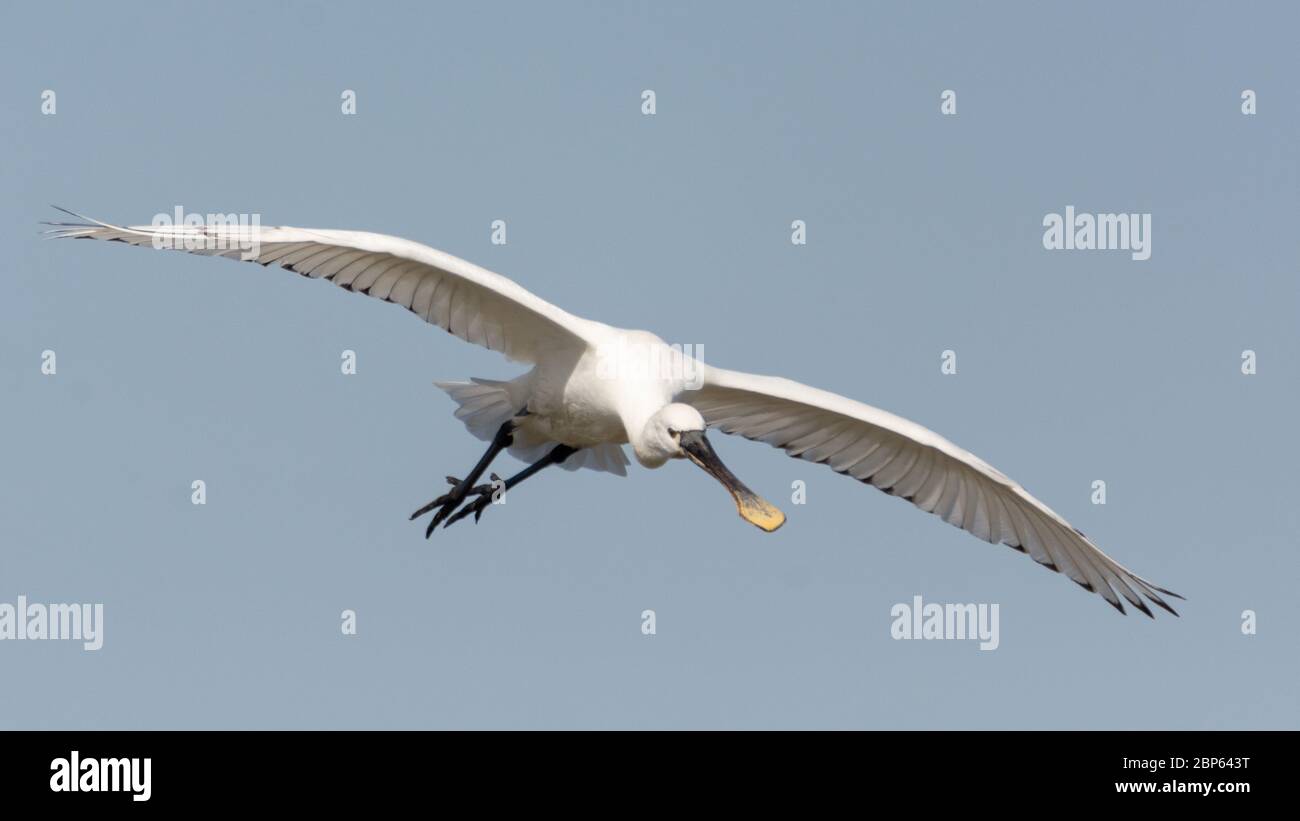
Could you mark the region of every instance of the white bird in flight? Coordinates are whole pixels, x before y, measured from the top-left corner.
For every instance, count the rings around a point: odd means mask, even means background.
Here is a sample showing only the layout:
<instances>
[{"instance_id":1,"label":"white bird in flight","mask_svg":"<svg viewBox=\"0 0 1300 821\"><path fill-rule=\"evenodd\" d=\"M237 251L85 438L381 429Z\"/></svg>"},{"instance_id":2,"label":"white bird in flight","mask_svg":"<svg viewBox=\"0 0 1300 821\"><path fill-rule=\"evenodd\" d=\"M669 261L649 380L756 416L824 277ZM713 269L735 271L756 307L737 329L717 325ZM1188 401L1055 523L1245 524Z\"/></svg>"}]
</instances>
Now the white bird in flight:
<instances>
[{"instance_id":1,"label":"white bird in flight","mask_svg":"<svg viewBox=\"0 0 1300 821\"><path fill-rule=\"evenodd\" d=\"M285 227L177 225L120 227L67 212L84 223L52 223L51 237L99 239L272 264L397 304L450 333L533 367L512 381L435 382L459 405L456 415L474 435L491 445L463 480L447 477L452 489L413 513L412 520L436 509L425 535L474 513L476 522L496 496L552 464L626 475L623 444L630 444L640 465L656 469L671 460L688 459L717 479L730 493L742 518L769 533L784 524L785 514L744 485L721 462L704 433L710 427L782 448L791 456L818 463L905 500L986 541L1007 544L1101 596L1124 614L1122 599L1152 617L1144 598L1177 616L1160 594L1182 598L1141 578L1107 556L1082 533L995 468L924 427L874 407L789 380L722 369L698 361L646 331L625 330L571 315L500 275L422 244L378 233ZM530 464L509 479L476 484L502 449Z\"/></svg>"}]
</instances>

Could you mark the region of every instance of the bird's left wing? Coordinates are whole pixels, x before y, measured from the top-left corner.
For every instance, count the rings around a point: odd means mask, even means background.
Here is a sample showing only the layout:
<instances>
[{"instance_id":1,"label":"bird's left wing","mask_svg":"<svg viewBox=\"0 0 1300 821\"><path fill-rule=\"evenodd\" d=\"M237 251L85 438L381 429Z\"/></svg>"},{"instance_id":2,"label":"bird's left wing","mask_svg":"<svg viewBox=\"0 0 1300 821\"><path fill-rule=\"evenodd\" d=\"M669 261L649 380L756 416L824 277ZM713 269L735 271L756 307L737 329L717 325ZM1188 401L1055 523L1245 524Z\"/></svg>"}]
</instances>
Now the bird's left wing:
<instances>
[{"instance_id":1,"label":"bird's left wing","mask_svg":"<svg viewBox=\"0 0 1300 821\"><path fill-rule=\"evenodd\" d=\"M1078 530L995 468L922 426L866 404L782 378L747 374L703 365L701 387L681 393L678 399L696 406L710 426L784 449L791 456L819 463L906 500L991 543L1003 543L1027 553L1039 563L1062 573L1124 612L1120 596L1149 616L1153 615L1138 593L1177 616L1159 594L1178 595L1153 585L1112 560Z\"/></svg>"},{"instance_id":2,"label":"bird's left wing","mask_svg":"<svg viewBox=\"0 0 1300 821\"><path fill-rule=\"evenodd\" d=\"M542 352L586 348L594 323L575 316L543 300L507 278L430 247L393 236L358 231L229 225L116 226L64 211L85 221L81 223L48 223L56 227L47 233L54 238L90 238L255 262L265 266L275 264L307 277L325 279L342 287L400 305L425 320L465 340L501 352L514 361L535 363Z\"/></svg>"}]
</instances>

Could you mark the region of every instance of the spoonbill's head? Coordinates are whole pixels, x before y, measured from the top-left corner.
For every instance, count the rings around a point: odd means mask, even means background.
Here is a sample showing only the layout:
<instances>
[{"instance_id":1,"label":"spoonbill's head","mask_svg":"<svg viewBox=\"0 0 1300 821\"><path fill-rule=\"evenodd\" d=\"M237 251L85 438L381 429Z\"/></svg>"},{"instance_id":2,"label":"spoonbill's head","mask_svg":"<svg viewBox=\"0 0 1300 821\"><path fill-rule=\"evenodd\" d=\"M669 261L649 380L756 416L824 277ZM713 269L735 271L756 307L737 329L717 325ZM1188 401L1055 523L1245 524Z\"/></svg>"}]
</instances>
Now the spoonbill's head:
<instances>
[{"instance_id":1,"label":"spoonbill's head","mask_svg":"<svg viewBox=\"0 0 1300 821\"><path fill-rule=\"evenodd\" d=\"M785 523L785 516L781 511L745 486L721 461L705 435L706 423L699 411L688 404L673 403L665 406L651 417L635 449L640 462L649 467L656 467L671 459L688 459L719 481L732 496L742 518L767 532L772 532Z\"/></svg>"}]
</instances>

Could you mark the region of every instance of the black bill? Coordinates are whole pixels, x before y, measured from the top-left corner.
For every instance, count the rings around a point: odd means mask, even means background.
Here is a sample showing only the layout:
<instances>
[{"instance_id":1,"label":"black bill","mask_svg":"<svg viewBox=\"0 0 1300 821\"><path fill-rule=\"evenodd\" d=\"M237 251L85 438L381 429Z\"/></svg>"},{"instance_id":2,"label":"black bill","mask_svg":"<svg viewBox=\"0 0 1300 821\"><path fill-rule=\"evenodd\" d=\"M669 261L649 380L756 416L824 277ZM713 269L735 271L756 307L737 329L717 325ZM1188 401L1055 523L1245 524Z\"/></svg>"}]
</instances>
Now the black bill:
<instances>
[{"instance_id":1,"label":"black bill","mask_svg":"<svg viewBox=\"0 0 1300 821\"><path fill-rule=\"evenodd\" d=\"M785 516L781 511L745 486L721 461L712 448L703 431L688 431L680 434L679 441L683 450L691 460L719 481L731 494L742 518L767 532L776 531L785 521Z\"/></svg>"}]
</instances>

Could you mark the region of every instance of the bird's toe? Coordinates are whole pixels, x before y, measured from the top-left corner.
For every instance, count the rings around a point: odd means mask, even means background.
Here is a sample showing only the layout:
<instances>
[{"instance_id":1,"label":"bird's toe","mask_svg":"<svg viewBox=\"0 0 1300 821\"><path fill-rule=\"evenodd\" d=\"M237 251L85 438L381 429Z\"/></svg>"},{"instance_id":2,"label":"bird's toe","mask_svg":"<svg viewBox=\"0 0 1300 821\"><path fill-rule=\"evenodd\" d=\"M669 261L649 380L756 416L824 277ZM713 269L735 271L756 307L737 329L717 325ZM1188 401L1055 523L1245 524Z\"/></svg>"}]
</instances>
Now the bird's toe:
<instances>
[{"instance_id":1,"label":"bird's toe","mask_svg":"<svg viewBox=\"0 0 1300 821\"><path fill-rule=\"evenodd\" d=\"M490 493L481 493L478 498L462 506L459 510L446 521L444 527L449 527L454 523L473 513L476 524L481 517L483 512L492 503L492 497ZM489 492L492 486L488 486Z\"/></svg>"}]
</instances>

